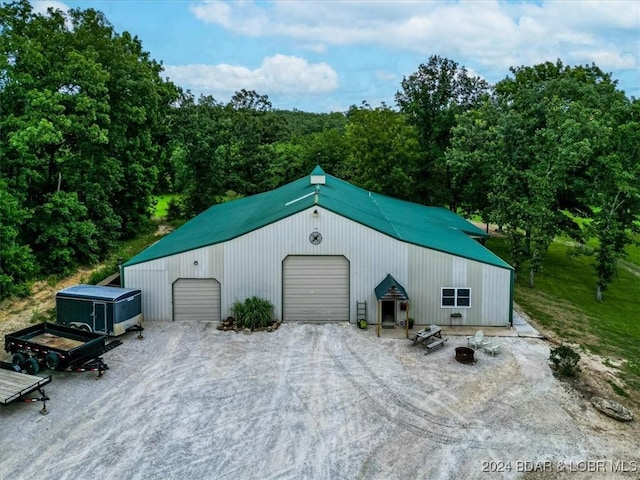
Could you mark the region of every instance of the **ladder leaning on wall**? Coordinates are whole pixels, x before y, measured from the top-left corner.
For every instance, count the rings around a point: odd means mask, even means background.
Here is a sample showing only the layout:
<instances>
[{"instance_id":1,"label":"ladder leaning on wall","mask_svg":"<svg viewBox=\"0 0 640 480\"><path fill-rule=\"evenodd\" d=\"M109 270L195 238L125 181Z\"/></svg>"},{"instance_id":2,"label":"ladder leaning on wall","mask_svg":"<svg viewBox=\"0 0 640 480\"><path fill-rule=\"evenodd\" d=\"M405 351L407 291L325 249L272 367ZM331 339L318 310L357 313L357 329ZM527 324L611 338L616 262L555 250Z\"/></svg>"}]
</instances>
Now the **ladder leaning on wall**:
<instances>
[{"instance_id":1,"label":"ladder leaning on wall","mask_svg":"<svg viewBox=\"0 0 640 480\"><path fill-rule=\"evenodd\" d=\"M366 301L364 302L358 302L357 300L356 305L356 323L358 323L359 324L361 320L367 321L367 314Z\"/></svg>"}]
</instances>

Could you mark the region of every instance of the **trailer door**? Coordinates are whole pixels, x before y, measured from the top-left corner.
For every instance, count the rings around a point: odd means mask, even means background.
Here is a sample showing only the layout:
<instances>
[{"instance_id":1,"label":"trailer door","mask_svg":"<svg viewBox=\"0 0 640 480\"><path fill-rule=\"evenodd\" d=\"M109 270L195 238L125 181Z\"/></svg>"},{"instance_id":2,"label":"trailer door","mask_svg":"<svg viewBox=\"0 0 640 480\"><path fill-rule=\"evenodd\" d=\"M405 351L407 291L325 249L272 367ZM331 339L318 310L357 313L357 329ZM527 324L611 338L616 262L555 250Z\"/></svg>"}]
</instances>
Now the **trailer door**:
<instances>
[{"instance_id":1,"label":"trailer door","mask_svg":"<svg viewBox=\"0 0 640 480\"><path fill-rule=\"evenodd\" d=\"M94 302L93 307L93 332L106 333L107 331L107 309L105 303Z\"/></svg>"}]
</instances>

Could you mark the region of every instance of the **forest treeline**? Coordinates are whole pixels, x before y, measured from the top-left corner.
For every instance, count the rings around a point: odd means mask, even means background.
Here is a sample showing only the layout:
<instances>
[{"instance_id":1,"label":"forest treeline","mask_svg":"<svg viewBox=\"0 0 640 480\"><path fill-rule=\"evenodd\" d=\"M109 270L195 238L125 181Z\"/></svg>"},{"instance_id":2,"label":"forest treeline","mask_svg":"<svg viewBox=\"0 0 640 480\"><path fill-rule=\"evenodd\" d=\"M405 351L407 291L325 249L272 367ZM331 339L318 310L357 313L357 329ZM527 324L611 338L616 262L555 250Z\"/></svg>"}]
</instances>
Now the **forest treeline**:
<instances>
[{"instance_id":1,"label":"forest treeline","mask_svg":"<svg viewBox=\"0 0 640 480\"><path fill-rule=\"evenodd\" d=\"M90 8L35 14L26 0L0 5L0 298L27 294L30 281L101 260L120 242L150 229L155 194L176 193L179 199L171 204L171 215L188 218L227 198L264 192L308 174L318 163L327 172L373 191L428 205L438 205L500 225L509 242L512 266L526 273L531 287L553 237L563 234L575 240L587 254L594 254L598 299L615 276L617 262L640 228L640 103L617 88L617 82L595 65L568 66L559 61L511 68L505 78L492 86L452 60L433 55L400 82L393 105L356 104L345 112L321 113L274 110L267 95L241 89L226 103L182 90L163 77L162 64L145 53L138 37L115 31L103 14Z\"/></svg>"}]
</instances>

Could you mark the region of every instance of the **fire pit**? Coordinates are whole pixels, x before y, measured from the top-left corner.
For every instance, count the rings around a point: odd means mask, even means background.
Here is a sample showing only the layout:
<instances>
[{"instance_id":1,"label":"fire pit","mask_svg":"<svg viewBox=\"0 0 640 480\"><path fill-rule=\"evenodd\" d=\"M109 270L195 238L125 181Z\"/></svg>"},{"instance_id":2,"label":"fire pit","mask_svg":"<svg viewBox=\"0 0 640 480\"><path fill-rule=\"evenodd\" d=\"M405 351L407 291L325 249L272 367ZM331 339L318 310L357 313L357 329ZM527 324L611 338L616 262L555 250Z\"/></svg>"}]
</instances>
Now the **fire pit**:
<instances>
[{"instance_id":1,"label":"fire pit","mask_svg":"<svg viewBox=\"0 0 640 480\"><path fill-rule=\"evenodd\" d=\"M460 363L467 364L471 364L475 362L474 355L475 351L471 348L467 347L455 347L455 359Z\"/></svg>"}]
</instances>

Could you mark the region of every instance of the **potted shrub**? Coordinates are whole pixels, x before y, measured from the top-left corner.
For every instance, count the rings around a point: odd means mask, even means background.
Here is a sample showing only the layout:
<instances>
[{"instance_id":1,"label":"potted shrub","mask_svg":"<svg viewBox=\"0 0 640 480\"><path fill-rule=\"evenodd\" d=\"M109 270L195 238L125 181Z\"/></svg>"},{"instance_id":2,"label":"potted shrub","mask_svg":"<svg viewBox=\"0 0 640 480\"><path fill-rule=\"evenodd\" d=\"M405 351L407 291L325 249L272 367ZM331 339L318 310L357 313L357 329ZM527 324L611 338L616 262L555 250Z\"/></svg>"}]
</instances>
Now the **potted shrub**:
<instances>
[{"instance_id":1,"label":"potted shrub","mask_svg":"<svg viewBox=\"0 0 640 480\"><path fill-rule=\"evenodd\" d=\"M412 318L408 318L408 328L411 329L413 328L414 324L414 319Z\"/></svg>"}]
</instances>

